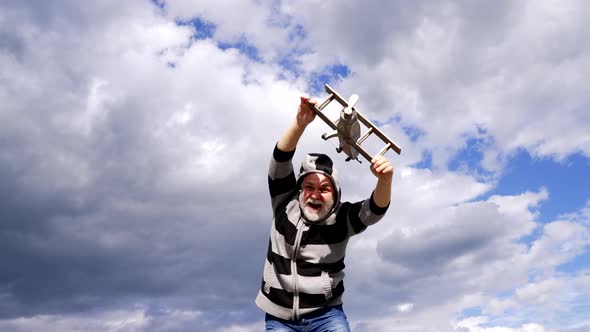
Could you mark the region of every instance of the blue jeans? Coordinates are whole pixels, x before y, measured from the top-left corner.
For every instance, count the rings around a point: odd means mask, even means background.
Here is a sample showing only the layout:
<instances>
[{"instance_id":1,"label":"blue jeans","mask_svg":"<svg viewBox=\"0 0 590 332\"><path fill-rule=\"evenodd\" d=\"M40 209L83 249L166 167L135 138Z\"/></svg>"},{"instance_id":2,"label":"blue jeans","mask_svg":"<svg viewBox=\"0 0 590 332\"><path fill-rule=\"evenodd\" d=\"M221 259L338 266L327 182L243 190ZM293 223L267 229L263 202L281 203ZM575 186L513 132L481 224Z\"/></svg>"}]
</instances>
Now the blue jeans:
<instances>
[{"instance_id":1,"label":"blue jeans","mask_svg":"<svg viewBox=\"0 0 590 332\"><path fill-rule=\"evenodd\" d=\"M268 314L267 313L265 319L266 327L265 331L286 332L350 332L349 325L345 314L341 305L319 309L318 311L302 315L301 319L293 321L281 319Z\"/></svg>"}]
</instances>

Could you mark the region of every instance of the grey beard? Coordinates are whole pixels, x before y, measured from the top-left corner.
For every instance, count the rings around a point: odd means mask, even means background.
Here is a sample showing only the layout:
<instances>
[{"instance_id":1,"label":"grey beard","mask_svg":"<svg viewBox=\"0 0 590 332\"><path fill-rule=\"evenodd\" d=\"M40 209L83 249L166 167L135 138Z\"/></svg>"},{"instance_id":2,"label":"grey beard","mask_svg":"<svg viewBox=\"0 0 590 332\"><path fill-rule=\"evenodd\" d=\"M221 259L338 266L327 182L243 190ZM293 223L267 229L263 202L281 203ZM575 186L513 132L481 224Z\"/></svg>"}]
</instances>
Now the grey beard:
<instances>
[{"instance_id":1,"label":"grey beard","mask_svg":"<svg viewBox=\"0 0 590 332\"><path fill-rule=\"evenodd\" d=\"M316 211L307 206L307 202L312 202L315 200L309 199L304 203L303 194L304 193L300 193L299 198L299 202L301 210L304 216L308 221L312 222L316 222L321 220L325 218L331 210L334 204L333 198L326 202L320 210Z\"/></svg>"}]
</instances>

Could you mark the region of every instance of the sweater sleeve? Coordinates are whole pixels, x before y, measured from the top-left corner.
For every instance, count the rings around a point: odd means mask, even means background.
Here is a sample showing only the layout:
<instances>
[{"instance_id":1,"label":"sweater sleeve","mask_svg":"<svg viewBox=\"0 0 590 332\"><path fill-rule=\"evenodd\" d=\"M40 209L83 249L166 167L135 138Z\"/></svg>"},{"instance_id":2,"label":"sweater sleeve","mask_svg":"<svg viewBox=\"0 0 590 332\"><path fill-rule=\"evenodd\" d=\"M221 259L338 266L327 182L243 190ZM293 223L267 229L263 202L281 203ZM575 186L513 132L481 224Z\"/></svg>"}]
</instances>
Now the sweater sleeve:
<instances>
[{"instance_id":1,"label":"sweater sleeve","mask_svg":"<svg viewBox=\"0 0 590 332\"><path fill-rule=\"evenodd\" d=\"M291 195L296 187L296 180L293 168L292 161L295 151L282 151L275 145L269 167L268 180L269 189L273 211L275 211L280 204L282 202Z\"/></svg>"},{"instance_id":2,"label":"sweater sleeve","mask_svg":"<svg viewBox=\"0 0 590 332\"><path fill-rule=\"evenodd\" d=\"M361 233L369 226L374 224L381 220L385 214L389 206L381 208L375 202L372 193L371 197L363 201L352 203L347 210L348 230L351 236Z\"/></svg>"}]
</instances>

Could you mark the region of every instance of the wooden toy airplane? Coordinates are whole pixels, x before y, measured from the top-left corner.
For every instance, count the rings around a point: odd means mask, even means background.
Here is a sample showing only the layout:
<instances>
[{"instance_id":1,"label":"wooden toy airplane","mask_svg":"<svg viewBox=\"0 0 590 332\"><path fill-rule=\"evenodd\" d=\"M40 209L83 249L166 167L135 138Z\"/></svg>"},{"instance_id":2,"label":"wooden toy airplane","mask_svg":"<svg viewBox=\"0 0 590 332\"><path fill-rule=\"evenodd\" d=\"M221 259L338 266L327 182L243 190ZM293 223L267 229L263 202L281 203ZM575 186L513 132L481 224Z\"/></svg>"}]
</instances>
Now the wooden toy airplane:
<instances>
[{"instance_id":1,"label":"wooden toy airplane","mask_svg":"<svg viewBox=\"0 0 590 332\"><path fill-rule=\"evenodd\" d=\"M383 133L373 124L358 111L354 107L360 97L356 94L351 95L348 101L344 100L338 93L327 84L325 84L326 91L330 94L328 98L318 106L308 103L314 112L335 131L330 134L323 133L322 138L325 140L336 137L339 139L339 145L336 150L338 153L343 152L347 155L346 161L355 160L361 162L358 158L359 153L371 163L372 157L361 145L371 134L374 134L382 140L385 145L378 154L383 156L389 149L393 149L397 154L401 154L401 148ZM329 119L322 111L335 98L343 107L339 117L335 122ZM359 121L365 125L368 129L361 138L361 131Z\"/></svg>"}]
</instances>

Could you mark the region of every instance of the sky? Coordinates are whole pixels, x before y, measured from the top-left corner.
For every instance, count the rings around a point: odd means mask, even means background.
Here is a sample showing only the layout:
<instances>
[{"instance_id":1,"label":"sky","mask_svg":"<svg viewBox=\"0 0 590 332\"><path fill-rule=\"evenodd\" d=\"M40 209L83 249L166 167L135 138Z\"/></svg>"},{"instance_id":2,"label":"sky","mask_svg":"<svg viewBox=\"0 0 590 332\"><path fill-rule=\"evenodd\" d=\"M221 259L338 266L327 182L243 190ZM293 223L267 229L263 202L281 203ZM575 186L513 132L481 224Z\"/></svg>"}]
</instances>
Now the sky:
<instances>
[{"instance_id":1,"label":"sky","mask_svg":"<svg viewBox=\"0 0 590 332\"><path fill-rule=\"evenodd\" d=\"M47 331L263 331L264 313L253 304L261 279L272 215L267 187L267 167L275 142L294 117L301 95L324 101L326 82L343 96L360 95L357 108L402 148L402 154L386 153L395 168L391 205L384 219L350 241L347 253L344 307L353 331L528 332L590 332L590 98L586 74L590 72L590 3L582 0L464 1L361 1L277 0L177 1L159 0L99 1L7 0L0 5L0 331L28 332ZM343 200L355 201L367 198L376 182L366 163L349 162L320 136L330 128L317 118L303 135L294 158L295 164L308 152L328 153L340 171ZM335 119L340 108L331 103L325 113ZM375 154L379 143L368 139L365 147Z\"/></svg>"}]
</instances>

